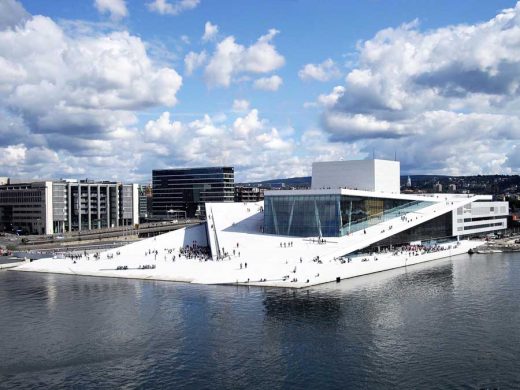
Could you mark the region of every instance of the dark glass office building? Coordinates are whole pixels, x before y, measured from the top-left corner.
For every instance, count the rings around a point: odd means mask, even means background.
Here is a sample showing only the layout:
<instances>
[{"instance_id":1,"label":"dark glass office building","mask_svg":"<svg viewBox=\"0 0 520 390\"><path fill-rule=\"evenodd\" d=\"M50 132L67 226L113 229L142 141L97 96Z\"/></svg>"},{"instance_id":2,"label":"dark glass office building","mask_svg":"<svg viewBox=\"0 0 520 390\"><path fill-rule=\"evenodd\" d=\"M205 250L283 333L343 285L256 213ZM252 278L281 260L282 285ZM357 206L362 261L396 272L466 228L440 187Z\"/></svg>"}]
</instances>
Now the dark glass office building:
<instances>
[{"instance_id":1,"label":"dark glass office building","mask_svg":"<svg viewBox=\"0 0 520 390\"><path fill-rule=\"evenodd\" d=\"M204 202L234 202L234 167L206 167L204 168L191 168L175 169L153 170L152 175L153 196L152 209L154 217L173 218L186 215L188 217L205 217Z\"/></svg>"}]
</instances>

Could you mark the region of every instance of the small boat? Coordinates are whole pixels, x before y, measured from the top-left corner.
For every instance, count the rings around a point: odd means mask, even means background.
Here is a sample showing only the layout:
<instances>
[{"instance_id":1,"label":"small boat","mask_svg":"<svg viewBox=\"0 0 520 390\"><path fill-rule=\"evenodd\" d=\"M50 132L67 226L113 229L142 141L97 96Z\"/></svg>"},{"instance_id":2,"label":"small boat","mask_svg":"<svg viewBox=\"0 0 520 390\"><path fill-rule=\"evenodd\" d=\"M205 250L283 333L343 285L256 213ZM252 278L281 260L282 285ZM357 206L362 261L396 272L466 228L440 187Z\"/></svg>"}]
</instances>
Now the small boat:
<instances>
[{"instance_id":1,"label":"small boat","mask_svg":"<svg viewBox=\"0 0 520 390\"><path fill-rule=\"evenodd\" d=\"M477 250L476 253L481 254L489 254L498 253L502 253L502 251L501 250L487 249L480 249L482 250Z\"/></svg>"}]
</instances>

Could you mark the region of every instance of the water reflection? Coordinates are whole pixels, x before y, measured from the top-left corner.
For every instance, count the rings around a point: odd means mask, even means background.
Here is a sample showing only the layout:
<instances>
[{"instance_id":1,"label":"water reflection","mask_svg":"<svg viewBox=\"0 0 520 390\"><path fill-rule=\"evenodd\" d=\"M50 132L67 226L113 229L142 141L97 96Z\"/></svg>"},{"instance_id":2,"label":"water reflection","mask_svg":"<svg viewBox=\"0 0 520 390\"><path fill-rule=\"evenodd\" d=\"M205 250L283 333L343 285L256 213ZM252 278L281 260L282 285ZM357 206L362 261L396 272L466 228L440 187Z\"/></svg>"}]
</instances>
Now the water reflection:
<instances>
[{"instance_id":1,"label":"water reflection","mask_svg":"<svg viewBox=\"0 0 520 390\"><path fill-rule=\"evenodd\" d=\"M277 320L292 319L302 317L312 321L328 321L326 322L337 321L341 316L341 306L340 297L332 295L329 293L322 294L317 291L305 290L289 290L267 289L263 301L264 308L267 319Z\"/></svg>"},{"instance_id":2,"label":"water reflection","mask_svg":"<svg viewBox=\"0 0 520 390\"><path fill-rule=\"evenodd\" d=\"M300 290L289 290L216 286L199 286L162 282L6 272L0 274L0 381L2 387L106 387L277 388L341 388L345 387L390 388L519 387L520 324L520 255L494 257L461 257Z\"/></svg>"}]
</instances>

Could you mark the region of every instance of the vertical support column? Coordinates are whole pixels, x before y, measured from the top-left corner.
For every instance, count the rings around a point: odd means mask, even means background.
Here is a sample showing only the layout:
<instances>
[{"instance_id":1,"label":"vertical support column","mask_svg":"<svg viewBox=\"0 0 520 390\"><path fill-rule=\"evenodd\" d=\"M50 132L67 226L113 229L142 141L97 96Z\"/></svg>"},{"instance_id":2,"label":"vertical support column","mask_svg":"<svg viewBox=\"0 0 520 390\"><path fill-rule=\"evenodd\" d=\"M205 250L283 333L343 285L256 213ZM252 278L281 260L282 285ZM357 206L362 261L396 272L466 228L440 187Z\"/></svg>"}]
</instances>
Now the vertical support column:
<instances>
[{"instance_id":1,"label":"vertical support column","mask_svg":"<svg viewBox=\"0 0 520 390\"><path fill-rule=\"evenodd\" d=\"M275 231L276 234L279 235L279 230L276 213L274 205L274 199L271 199L271 207L273 218L273 220Z\"/></svg>"},{"instance_id":2,"label":"vertical support column","mask_svg":"<svg viewBox=\"0 0 520 390\"><path fill-rule=\"evenodd\" d=\"M120 187L117 183L114 188L115 189L116 209L116 219L115 224L116 222L116 226L120 226L120 219L121 217L120 212L119 197L119 193Z\"/></svg>"},{"instance_id":3,"label":"vertical support column","mask_svg":"<svg viewBox=\"0 0 520 390\"><path fill-rule=\"evenodd\" d=\"M350 235L351 229L351 225L352 209L352 201L351 199L349 207L348 220L348 231Z\"/></svg>"},{"instance_id":4,"label":"vertical support column","mask_svg":"<svg viewBox=\"0 0 520 390\"><path fill-rule=\"evenodd\" d=\"M71 232L72 230L72 197L71 184L69 183L67 183L67 202L68 222L68 231Z\"/></svg>"},{"instance_id":5,"label":"vertical support column","mask_svg":"<svg viewBox=\"0 0 520 390\"><path fill-rule=\"evenodd\" d=\"M99 184L96 185L97 191L97 226L98 230L101 226L101 204L100 199L101 195L100 186Z\"/></svg>"},{"instance_id":6,"label":"vertical support column","mask_svg":"<svg viewBox=\"0 0 520 390\"><path fill-rule=\"evenodd\" d=\"M290 214L288 223L287 232L286 234L289 236L292 223L294 208L295 204L295 200L293 199L292 201Z\"/></svg>"},{"instance_id":7,"label":"vertical support column","mask_svg":"<svg viewBox=\"0 0 520 390\"><path fill-rule=\"evenodd\" d=\"M107 219L107 227L111 227L110 224L110 187L108 184L106 187L106 201Z\"/></svg>"},{"instance_id":8,"label":"vertical support column","mask_svg":"<svg viewBox=\"0 0 520 390\"><path fill-rule=\"evenodd\" d=\"M78 198L77 196L78 202L78 227L80 232L82 230L82 226L81 207L81 200L82 196L81 191L81 185L82 184L78 183Z\"/></svg>"},{"instance_id":9,"label":"vertical support column","mask_svg":"<svg viewBox=\"0 0 520 390\"><path fill-rule=\"evenodd\" d=\"M132 225L134 226L140 222L139 219L139 187L136 183L132 184Z\"/></svg>"},{"instance_id":10,"label":"vertical support column","mask_svg":"<svg viewBox=\"0 0 520 390\"><path fill-rule=\"evenodd\" d=\"M87 198L88 206L87 204L88 220L88 229L90 230L92 229L91 218L91 189L92 189L91 185L87 185Z\"/></svg>"},{"instance_id":11,"label":"vertical support column","mask_svg":"<svg viewBox=\"0 0 520 390\"><path fill-rule=\"evenodd\" d=\"M316 225L318 229L319 237L322 237L321 222L319 216L319 211L317 206L317 202L318 201L314 200L314 209Z\"/></svg>"},{"instance_id":12,"label":"vertical support column","mask_svg":"<svg viewBox=\"0 0 520 390\"><path fill-rule=\"evenodd\" d=\"M342 228L343 226L342 216L341 203L341 195L342 194L338 195L336 204L337 210L338 230L338 236L342 236L343 234Z\"/></svg>"}]
</instances>

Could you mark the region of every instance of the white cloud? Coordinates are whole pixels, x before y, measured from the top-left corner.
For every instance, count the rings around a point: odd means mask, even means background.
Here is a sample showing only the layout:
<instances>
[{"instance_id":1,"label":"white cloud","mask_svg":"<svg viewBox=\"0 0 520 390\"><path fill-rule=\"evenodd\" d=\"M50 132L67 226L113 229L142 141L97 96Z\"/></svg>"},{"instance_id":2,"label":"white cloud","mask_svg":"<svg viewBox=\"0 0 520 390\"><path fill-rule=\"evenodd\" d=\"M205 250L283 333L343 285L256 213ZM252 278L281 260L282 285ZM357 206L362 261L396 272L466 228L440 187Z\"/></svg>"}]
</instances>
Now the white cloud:
<instances>
[{"instance_id":1,"label":"white cloud","mask_svg":"<svg viewBox=\"0 0 520 390\"><path fill-rule=\"evenodd\" d=\"M254 88L262 90L271 91L277 91L282 84L283 82L282 78L276 75L274 75L270 77L260 78L254 81Z\"/></svg>"},{"instance_id":2,"label":"white cloud","mask_svg":"<svg viewBox=\"0 0 520 390\"><path fill-rule=\"evenodd\" d=\"M160 117L156 120L151 120L146 123L144 130L144 138L146 141L163 142L170 142L173 140L177 140L179 136L183 130L183 126L181 122L177 121L170 121L170 112L163 112Z\"/></svg>"},{"instance_id":3,"label":"white cloud","mask_svg":"<svg viewBox=\"0 0 520 390\"><path fill-rule=\"evenodd\" d=\"M324 107L322 123L331 140L350 145L355 143L360 150L368 154L375 148L377 154L391 159L396 151L404 171L425 173L465 174L508 172L516 163L511 151L520 138L520 47L515 43L520 41L520 3L513 8L505 10L489 21L472 25L455 25L421 32L417 21L394 28L389 28L379 31L374 38L359 44L358 62L346 76L344 85L335 87L330 94L319 95L318 103Z\"/></svg>"},{"instance_id":4,"label":"white cloud","mask_svg":"<svg viewBox=\"0 0 520 390\"><path fill-rule=\"evenodd\" d=\"M342 97L345 92L345 88L342 86L335 86L330 94L320 94L318 98L318 103L323 106L327 108L330 108L334 106L338 101L338 99Z\"/></svg>"},{"instance_id":5,"label":"white cloud","mask_svg":"<svg viewBox=\"0 0 520 390\"><path fill-rule=\"evenodd\" d=\"M209 41L214 39L218 33L219 29L217 25L212 24L211 22L207 21L205 24L205 30L202 39L204 41Z\"/></svg>"},{"instance_id":6,"label":"white cloud","mask_svg":"<svg viewBox=\"0 0 520 390\"><path fill-rule=\"evenodd\" d=\"M97 127L95 118L101 118L102 124L133 121L134 115L124 111L158 105L173 106L176 102L176 94L182 83L182 79L175 70L165 67L156 67L147 55L144 43L140 39L125 32L116 32L99 36L82 36L76 39L65 35L64 31L50 19L42 16L35 16L26 22L24 26L14 31L0 31L0 52L4 53L4 77L0 79L1 98L13 110L21 114L36 131L69 131L67 126L73 124L91 133ZM66 126L59 125L62 120L66 122ZM72 124L70 118L75 118Z\"/></svg>"},{"instance_id":7,"label":"white cloud","mask_svg":"<svg viewBox=\"0 0 520 390\"><path fill-rule=\"evenodd\" d=\"M101 13L109 13L111 18L114 20L118 20L127 16L128 16L128 11L126 5L125 0L95 0L95 6L97 10Z\"/></svg>"},{"instance_id":8,"label":"white cloud","mask_svg":"<svg viewBox=\"0 0 520 390\"><path fill-rule=\"evenodd\" d=\"M279 131L271 126L267 120L262 118L257 109L252 109L245 114L226 119L215 116L204 115L198 119L183 123L172 120L168 113L161 114L159 118L148 122L142 132L144 142L139 143L139 150L133 153L143 156L142 164L157 168L163 166L190 166L214 164L229 164L236 167L238 176L237 180L262 179L270 177L279 177L285 174L302 173L299 159L295 158L292 154L296 140L293 133ZM284 166L284 172L280 172L280 166Z\"/></svg>"},{"instance_id":9,"label":"white cloud","mask_svg":"<svg viewBox=\"0 0 520 390\"><path fill-rule=\"evenodd\" d=\"M14 166L18 165L24 161L26 156L27 148L22 143L17 145L10 145L6 147L0 147L0 155L2 155L2 164L5 164L7 166Z\"/></svg>"},{"instance_id":10,"label":"white cloud","mask_svg":"<svg viewBox=\"0 0 520 390\"><path fill-rule=\"evenodd\" d=\"M250 105L249 101L244 99L235 99L233 102L232 110L234 111L241 112L247 111L249 109Z\"/></svg>"},{"instance_id":11,"label":"white cloud","mask_svg":"<svg viewBox=\"0 0 520 390\"><path fill-rule=\"evenodd\" d=\"M272 127L271 132L267 132L259 135L256 138L256 140L263 144L266 149L278 151L285 150L291 150L293 145L289 142L285 141L281 138L277 129Z\"/></svg>"},{"instance_id":12,"label":"white cloud","mask_svg":"<svg viewBox=\"0 0 520 390\"><path fill-rule=\"evenodd\" d=\"M242 117L237 118L233 124L234 133L237 137L242 138L246 138L252 133L253 133L257 130L262 129L263 125L258 116L258 110L252 109L246 116L242 118Z\"/></svg>"},{"instance_id":13,"label":"white cloud","mask_svg":"<svg viewBox=\"0 0 520 390\"><path fill-rule=\"evenodd\" d=\"M278 53L275 47L272 43L272 40L279 31L272 29L267 34L262 36L252 45L247 48L235 42L235 38L232 36L227 37L217 44L216 50L211 57L208 64L205 69L205 77L206 81L209 86L221 86L226 87L230 85L233 76L243 73L267 73L277 69L284 65L285 61L284 57Z\"/></svg>"},{"instance_id":14,"label":"white cloud","mask_svg":"<svg viewBox=\"0 0 520 390\"><path fill-rule=\"evenodd\" d=\"M303 80L313 80L325 82L340 77L341 73L337 66L333 60L329 58L320 64L307 64L298 72L298 76Z\"/></svg>"},{"instance_id":15,"label":"white cloud","mask_svg":"<svg viewBox=\"0 0 520 390\"><path fill-rule=\"evenodd\" d=\"M184 59L185 69L185 73L186 75L190 75L198 68L202 66L203 66L207 59L207 55L205 51L198 53L192 51L187 54Z\"/></svg>"},{"instance_id":16,"label":"white cloud","mask_svg":"<svg viewBox=\"0 0 520 390\"><path fill-rule=\"evenodd\" d=\"M124 31L93 31L89 28L68 30L63 28L47 16L30 16L20 21L16 29L0 30L0 67L0 147L6 156L16 155L19 163L12 169L5 168L1 174L48 177L59 177L68 172L79 173L92 166L92 174L108 179L107 175L133 175L127 168L138 164L142 155L136 125L139 119L133 110L143 110L150 107L175 105L177 93L182 83L182 79L173 68L159 65L148 56L145 41ZM107 163L104 168L95 165L110 157L116 162Z\"/></svg>"},{"instance_id":17,"label":"white cloud","mask_svg":"<svg viewBox=\"0 0 520 390\"><path fill-rule=\"evenodd\" d=\"M166 0L155 0L147 5L150 11L158 13L162 15L168 14L169 15L177 15L185 11L193 9L197 7L201 0L178 0L173 2L173 3Z\"/></svg>"},{"instance_id":18,"label":"white cloud","mask_svg":"<svg viewBox=\"0 0 520 390\"><path fill-rule=\"evenodd\" d=\"M9 27L14 27L18 25L28 19L30 15L17 0L4 0L0 2L0 30Z\"/></svg>"}]
</instances>

